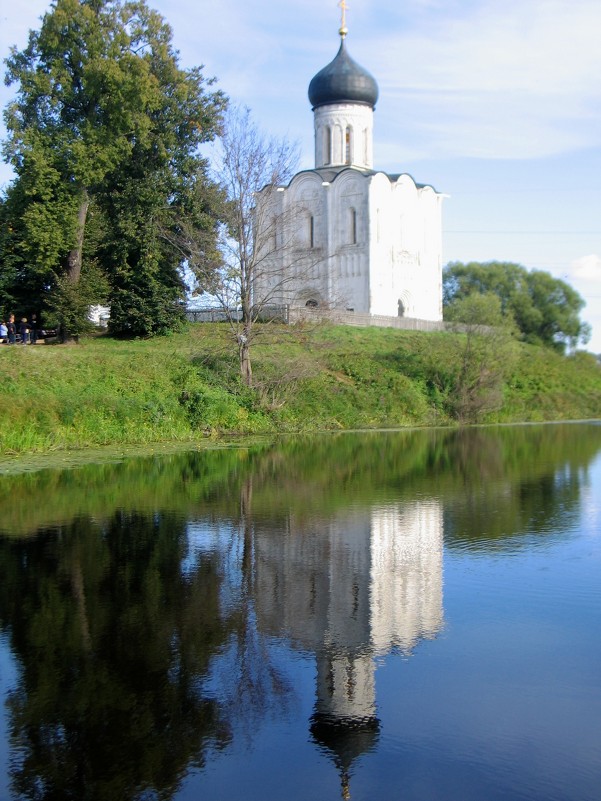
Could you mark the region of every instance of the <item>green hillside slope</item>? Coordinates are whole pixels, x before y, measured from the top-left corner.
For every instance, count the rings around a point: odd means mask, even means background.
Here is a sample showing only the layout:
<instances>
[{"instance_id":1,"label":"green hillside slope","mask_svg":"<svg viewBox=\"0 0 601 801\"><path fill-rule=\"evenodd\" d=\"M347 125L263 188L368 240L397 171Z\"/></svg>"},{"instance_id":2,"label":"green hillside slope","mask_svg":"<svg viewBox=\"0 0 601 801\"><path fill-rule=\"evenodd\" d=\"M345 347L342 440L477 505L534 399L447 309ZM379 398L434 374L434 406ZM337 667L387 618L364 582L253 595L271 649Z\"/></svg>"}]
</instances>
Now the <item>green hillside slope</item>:
<instances>
[{"instance_id":1,"label":"green hillside slope","mask_svg":"<svg viewBox=\"0 0 601 801\"><path fill-rule=\"evenodd\" d=\"M272 433L326 429L374 428L469 423L563 420L601 417L601 369L592 355L581 353L566 357L551 351L519 344L499 336L423 333L372 328L359 329L339 326L291 327L268 325L260 329L252 351L255 386L250 390L239 382L236 351L225 324L191 325L185 333L150 340L116 341L104 336L91 337L74 346L49 345L0 347L0 452L5 454L110 445L191 440L226 434Z\"/></svg>"}]
</instances>

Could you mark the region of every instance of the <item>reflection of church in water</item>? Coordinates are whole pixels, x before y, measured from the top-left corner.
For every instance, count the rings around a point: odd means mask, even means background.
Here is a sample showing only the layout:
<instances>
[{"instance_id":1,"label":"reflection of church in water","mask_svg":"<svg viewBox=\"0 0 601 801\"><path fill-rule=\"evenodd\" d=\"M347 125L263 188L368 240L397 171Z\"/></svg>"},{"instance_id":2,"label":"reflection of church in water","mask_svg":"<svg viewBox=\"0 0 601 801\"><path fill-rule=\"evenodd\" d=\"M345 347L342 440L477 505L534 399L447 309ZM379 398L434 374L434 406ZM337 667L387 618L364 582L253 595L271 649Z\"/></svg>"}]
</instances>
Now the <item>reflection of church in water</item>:
<instances>
[{"instance_id":1,"label":"reflection of church in water","mask_svg":"<svg viewBox=\"0 0 601 801\"><path fill-rule=\"evenodd\" d=\"M352 762L375 745L379 730L376 706L375 659L397 649L407 655L422 638L433 638L441 630L443 619L442 586L442 510L434 500L386 506L325 523L296 524L291 520L289 533L261 531L255 538L255 591L258 627L266 633L288 637L295 648L315 653L317 665L316 703L310 726L314 740L332 756L341 775L344 798L349 798L348 784Z\"/></svg>"}]
</instances>

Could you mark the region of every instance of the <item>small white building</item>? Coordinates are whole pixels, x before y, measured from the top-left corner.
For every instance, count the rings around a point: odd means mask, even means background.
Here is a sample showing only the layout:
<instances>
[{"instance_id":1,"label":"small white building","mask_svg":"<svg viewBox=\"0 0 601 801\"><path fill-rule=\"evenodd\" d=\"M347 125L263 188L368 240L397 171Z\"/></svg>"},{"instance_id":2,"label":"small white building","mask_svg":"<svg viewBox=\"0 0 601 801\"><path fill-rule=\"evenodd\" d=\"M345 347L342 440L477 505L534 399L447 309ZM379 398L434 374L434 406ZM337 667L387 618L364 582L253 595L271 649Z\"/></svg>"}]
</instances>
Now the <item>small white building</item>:
<instances>
[{"instance_id":1,"label":"small white building","mask_svg":"<svg viewBox=\"0 0 601 801\"><path fill-rule=\"evenodd\" d=\"M441 207L444 196L428 185L418 184L409 174L389 174L373 169L373 115L378 97L376 80L350 57L345 45L346 27L340 28L341 44L336 57L310 80L309 97L314 112L315 168L297 173L287 186L266 187L261 194L263 209L257 218L256 241L262 252L264 269L256 273L255 296L266 302L350 310L378 315L404 316L433 321L442 321L442 260Z\"/></svg>"}]
</instances>

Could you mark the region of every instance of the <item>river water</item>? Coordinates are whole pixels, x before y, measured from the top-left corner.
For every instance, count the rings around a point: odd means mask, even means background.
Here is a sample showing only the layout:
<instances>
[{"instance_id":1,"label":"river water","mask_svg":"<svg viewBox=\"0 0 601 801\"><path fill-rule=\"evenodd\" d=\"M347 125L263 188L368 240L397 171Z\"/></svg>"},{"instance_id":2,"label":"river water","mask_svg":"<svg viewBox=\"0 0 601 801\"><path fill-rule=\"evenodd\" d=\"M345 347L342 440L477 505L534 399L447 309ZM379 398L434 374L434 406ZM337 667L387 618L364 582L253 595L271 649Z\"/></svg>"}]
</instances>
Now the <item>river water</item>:
<instances>
[{"instance_id":1,"label":"river water","mask_svg":"<svg viewBox=\"0 0 601 801\"><path fill-rule=\"evenodd\" d=\"M200 451L190 451L0 476L0 800L72 801L275 801L400 798L404 801L599 801L601 782L601 424L576 423L540 426L333 434Z\"/></svg>"}]
</instances>

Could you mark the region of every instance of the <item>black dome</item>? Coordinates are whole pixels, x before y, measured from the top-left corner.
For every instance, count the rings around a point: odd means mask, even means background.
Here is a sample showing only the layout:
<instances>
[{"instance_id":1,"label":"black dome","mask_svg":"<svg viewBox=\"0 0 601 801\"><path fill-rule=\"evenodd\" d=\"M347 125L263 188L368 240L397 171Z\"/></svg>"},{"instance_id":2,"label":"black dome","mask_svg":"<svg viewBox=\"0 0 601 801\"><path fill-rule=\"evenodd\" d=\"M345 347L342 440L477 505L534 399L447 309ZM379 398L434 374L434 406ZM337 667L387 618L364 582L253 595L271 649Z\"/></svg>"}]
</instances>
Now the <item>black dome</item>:
<instances>
[{"instance_id":1,"label":"black dome","mask_svg":"<svg viewBox=\"0 0 601 801\"><path fill-rule=\"evenodd\" d=\"M374 108L378 98L378 87L376 81L370 73L355 62L347 53L343 39L336 57L325 67L314 76L309 85L308 95L313 108L327 104L346 102L366 104Z\"/></svg>"}]
</instances>

